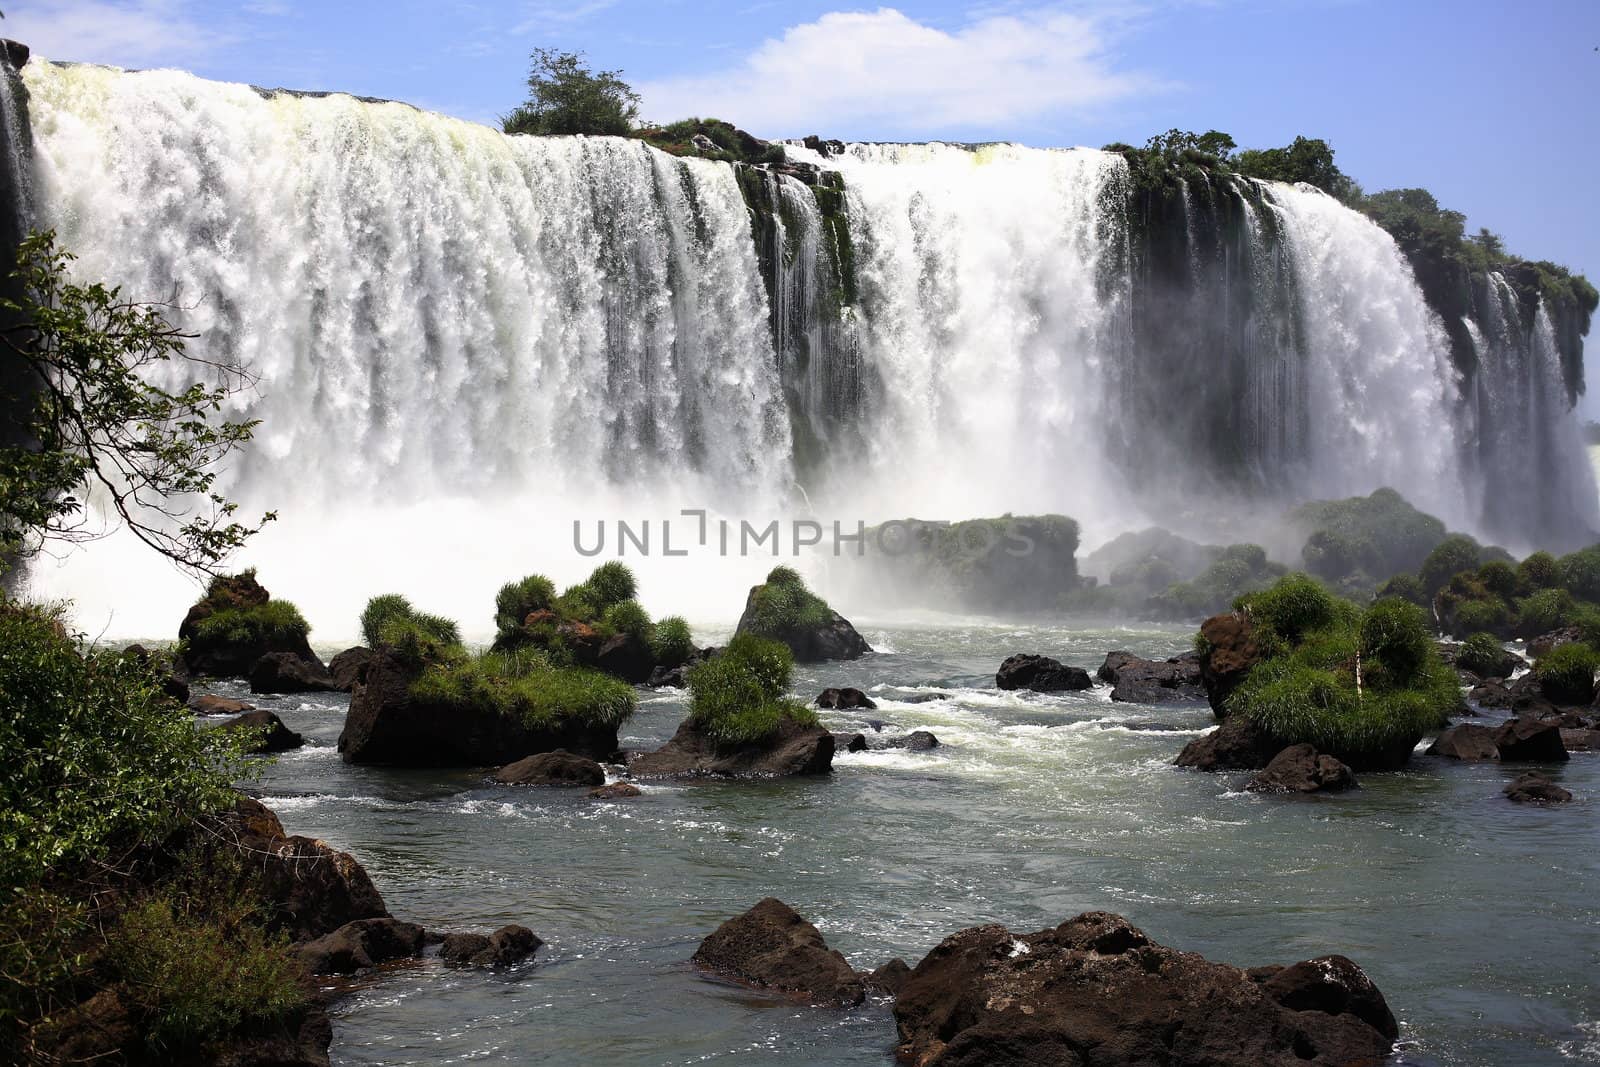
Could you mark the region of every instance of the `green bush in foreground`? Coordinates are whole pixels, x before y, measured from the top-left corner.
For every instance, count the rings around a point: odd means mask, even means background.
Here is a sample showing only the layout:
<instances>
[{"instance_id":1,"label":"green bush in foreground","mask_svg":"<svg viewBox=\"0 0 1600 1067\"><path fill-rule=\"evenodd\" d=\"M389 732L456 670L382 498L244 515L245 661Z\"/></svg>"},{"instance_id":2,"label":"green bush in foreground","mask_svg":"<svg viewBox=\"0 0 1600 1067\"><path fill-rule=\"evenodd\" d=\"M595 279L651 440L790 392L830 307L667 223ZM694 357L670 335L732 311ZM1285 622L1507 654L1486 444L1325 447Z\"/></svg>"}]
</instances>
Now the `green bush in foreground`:
<instances>
[{"instance_id":1,"label":"green bush in foreground","mask_svg":"<svg viewBox=\"0 0 1600 1067\"><path fill-rule=\"evenodd\" d=\"M489 708L534 729L550 729L569 724L617 727L633 713L636 703L633 687L599 671L575 667L553 666L548 657L535 649L507 652L490 652L431 665L412 683L411 692L418 700L466 709Z\"/></svg>"},{"instance_id":2,"label":"green bush in foreground","mask_svg":"<svg viewBox=\"0 0 1600 1067\"><path fill-rule=\"evenodd\" d=\"M1230 713L1243 715L1265 732L1288 743L1309 742L1321 750L1345 756L1382 755L1413 742L1446 719L1461 699L1455 673L1439 659L1422 610L1400 599L1382 600L1363 612L1354 605L1336 599L1305 575L1290 575L1269 589L1243 599L1240 606L1255 618L1268 653L1228 700Z\"/></svg>"},{"instance_id":3,"label":"green bush in foreground","mask_svg":"<svg viewBox=\"0 0 1600 1067\"><path fill-rule=\"evenodd\" d=\"M556 598L554 584L545 575L533 574L502 586L497 595L495 621L497 633L500 637L507 637L515 634L521 629L528 615L536 611L550 610Z\"/></svg>"},{"instance_id":4,"label":"green bush in foreground","mask_svg":"<svg viewBox=\"0 0 1600 1067\"><path fill-rule=\"evenodd\" d=\"M776 734L786 718L802 726L815 726L818 718L810 708L786 698L793 667L793 657L786 645L749 634L737 634L718 656L690 668L687 679L691 692L689 721L724 746L760 743Z\"/></svg>"},{"instance_id":5,"label":"green bush in foreground","mask_svg":"<svg viewBox=\"0 0 1600 1067\"><path fill-rule=\"evenodd\" d=\"M828 604L809 590L800 575L792 568L780 565L772 569L765 582L755 593L754 608L747 628L748 632L759 637L777 638L803 628L826 625L834 615Z\"/></svg>"},{"instance_id":6,"label":"green bush in foreground","mask_svg":"<svg viewBox=\"0 0 1600 1067\"><path fill-rule=\"evenodd\" d=\"M685 663L696 650L689 625L681 616L670 616L657 621L649 639L652 652L658 663L668 667L675 667Z\"/></svg>"},{"instance_id":7,"label":"green bush in foreground","mask_svg":"<svg viewBox=\"0 0 1600 1067\"><path fill-rule=\"evenodd\" d=\"M1549 700L1564 704L1588 704L1595 696L1594 674L1600 669L1600 653L1584 644L1574 642L1557 646L1538 660L1533 671Z\"/></svg>"},{"instance_id":8,"label":"green bush in foreground","mask_svg":"<svg viewBox=\"0 0 1600 1067\"><path fill-rule=\"evenodd\" d=\"M256 606L223 608L196 622L192 639L195 643L207 646L254 643L276 643L308 635L311 628L296 606L289 601L274 599Z\"/></svg>"}]
</instances>

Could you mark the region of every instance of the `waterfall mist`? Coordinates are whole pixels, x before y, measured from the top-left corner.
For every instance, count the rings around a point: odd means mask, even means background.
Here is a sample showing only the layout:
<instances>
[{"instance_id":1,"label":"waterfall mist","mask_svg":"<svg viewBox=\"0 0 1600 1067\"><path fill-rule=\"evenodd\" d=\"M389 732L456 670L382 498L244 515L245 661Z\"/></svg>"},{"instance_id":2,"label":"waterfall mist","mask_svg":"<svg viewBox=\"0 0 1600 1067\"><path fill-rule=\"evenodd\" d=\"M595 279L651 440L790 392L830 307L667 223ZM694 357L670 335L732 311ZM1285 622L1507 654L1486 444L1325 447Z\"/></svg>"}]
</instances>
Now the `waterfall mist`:
<instances>
[{"instance_id":1,"label":"waterfall mist","mask_svg":"<svg viewBox=\"0 0 1600 1067\"><path fill-rule=\"evenodd\" d=\"M1313 189L1232 179L1184 188L1179 218L1134 217L1126 162L1113 153L1006 146L854 145L832 159L793 146L789 155L843 175L836 204L790 176L667 155L632 139L516 137L400 104L256 90L167 71L136 73L35 60L25 69L36 223L57 227L83 278L111 280L139 299L174 298L196 348L245 363L260 379L236 411L263 420L254 444L223 478L246 512L275 508L282 516L238 560L303 607L326 641L350 638L365 598L392 589L485 635L497 585L533 570L576 581L596 562L573 551L572 522L653 520L654 554L634 557L647 607L709 621L732 619L772 557L661 556L661 520L686 544L685 507L764 523L813 516L826 523L1060 511L1082 521L1088 546L1150 521L1217 540L1262 540L1257 527L1292 502L1393 488L1450 524L1525 549L1548 528L1596 528L1595 487L1554 369L1549 324L1488 339L1471 382L1452 369L1445 337L1394 242L1374 224ZM152 637L172 630L194 590L116 536L34 570L39 592L76 599L85 628ZM1533 464L1561 480L1558 492L1527 482Z\"/></svg>"}]
</instances>

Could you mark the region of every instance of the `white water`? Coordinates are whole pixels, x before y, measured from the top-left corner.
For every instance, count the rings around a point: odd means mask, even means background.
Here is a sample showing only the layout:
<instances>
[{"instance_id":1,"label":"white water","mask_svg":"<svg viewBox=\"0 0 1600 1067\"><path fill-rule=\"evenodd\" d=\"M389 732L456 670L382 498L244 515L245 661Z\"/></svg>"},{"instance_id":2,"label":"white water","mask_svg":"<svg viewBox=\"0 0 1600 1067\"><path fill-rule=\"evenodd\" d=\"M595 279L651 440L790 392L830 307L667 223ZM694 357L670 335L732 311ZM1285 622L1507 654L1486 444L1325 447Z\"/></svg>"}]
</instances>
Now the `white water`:
<instances>
[{"instance_id":1,"label":"white water","mask_svg":"<svg viewBox=\"0 0 1600 1067\"><path fill-rule=\"evenodd\" d=\"M79 257L81 276L114 280L139 297L177 295L198 349L244 361L261 379L239 410L262 420L256 443L225 479L246 510L276 508L283 516L243 554L276 593L299 601L326 642L350 636L366 596L396 589L484 634L498 583L534 569L575 581L594 563L572 551L572 520L655 519L657 556L639 564L647 607L726 620L772 559L661 558L659 521L696 506L764 521L814 511L824 522L1061 511L1083 520L1090 542L1153 520L1173 527L1201 515L1255 541L1254 515L1274 515L1295 497L1358 494L1388 484L1455 527L1473 529L1488 481L1460 459L1472 425L1460 415L1444 337L1393 242L1376 226L1311 189L1271 186L1262 205L1246 207L1245 262L1192 263L1196 277L1215 272L1182 313L1206 316L1205 300L1245 284L1268 311L1245 323L1249 378L1227 402L1246 466L1271 495L1251 514L1209 501L1201 478L1188 496L1131 490L1118 470L1133 454L1160 458L1180 486L1200 470L1164 418L1134 418L1153 397L1180 414L1188 397L1162 395L1164 374L1212 354L1135 352L1124 161L1101 151L860 145L825 165L844 171L859 302L839 309L815 199L792 178L768 179L767 193L787 206L773 278L762 279L749 215L731 167L670 157L629 139L516 138L398 104L271 94L172 72L132 73L34 60L26 69L39 215ZM77 599L85 628L145 637L169 633L194 591L116 537L38 571L41 590ZM1593 478L1576 463L1572 489L1593 514ZM1507 464L1527 459L1513 432L1496 445ZM1300 324L1299 342L1282 343L1288 317Z\"/></svg>"}]
</instances>

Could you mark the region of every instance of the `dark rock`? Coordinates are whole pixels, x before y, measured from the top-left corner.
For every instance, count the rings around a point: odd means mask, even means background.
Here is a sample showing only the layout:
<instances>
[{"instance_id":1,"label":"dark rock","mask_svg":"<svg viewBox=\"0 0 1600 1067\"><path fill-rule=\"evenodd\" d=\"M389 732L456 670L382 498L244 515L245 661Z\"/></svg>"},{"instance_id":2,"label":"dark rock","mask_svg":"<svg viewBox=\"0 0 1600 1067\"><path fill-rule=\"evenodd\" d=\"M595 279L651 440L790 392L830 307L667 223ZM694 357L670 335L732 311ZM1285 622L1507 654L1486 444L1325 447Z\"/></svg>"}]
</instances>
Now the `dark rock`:
<instances>
[{"instance_id":1,"label":"dark rock","mask_svg":"<svg viewBox=\"0 0 1600 1067\"><path fill-rule=\"evenodd\" d=\"M1561 645L1578 642L1583 638L1579 627L1564 627L1541 635L1530 640L1527 645L1529 656L1536 660L1542 657L1555 648Z\"/></svg>"},{"instance_id":2,"label":"dark rock","mask_svg":"<svg viewBox=\"0 0 1600 1067\"><path fill-rule=\"evenodd\" d=\"M1546 776L1534 772L1530 772L1522 775L1504 788L1504 795L1513 802L1524 803L1551 804L1566 803L1572 801L1572 793L1555 784Z\"/></svg>"},{"instance_id":3,"label":"dark rock","mask_svg":"<svg viewBox=\"0 0 1600 1067\"><path fill-rule=\"evenodd\" d=\"M803 140L804 147L810 149L827 158L844 154L846 149L843 142L831 139L825 140L816 135L808 135ZM26 53L24 48L24 62Z\"/></svg>"},{"instance_id":4,"label":"dark rock","mask_svg":"<svg viewBox=\"0 0 1600 1067\"><path fill-rule=\"evenodd\" d=\"M242 701L213 694L205 694L191 698L188 702L189 709L200 715L235 715L256 710L254 706Z\"/></svg>"},{"instance_id":5,"label":"dark rock","mask_svg":"<svg viewBox=\"0 0 1600 1067\"><path fill-rule=\"evenodd\" d=\"M1092 688L1094 682L1083 668L1067 666L1052 658L1034 654L1019 654L1008 657L1002 664L996 675L996 686L1003 691L1025 689L1038 692L1079 691Z\"/></svg>"},{"instance_id":6,"label":"dark rock","mask_svg":"<svg viewBox=\"0 0 1600 1067\"><path fill-rule=\"evenodd\" d=\"M533 755L500 768L495 775L496 781L505 784L548 786L595 787L604 784L605 774L600 765L593 760L561 750Z\"/></svg>"},{"instance_id":7,"label":"dark rock","mask_svg":"<svg viewBox=\"0 0 1600 1067\"><path fill-rule=\"evenodd\" d=\"M688 687L687 677L690 669L697 664L713 658L720 653L720 648L709 647L695 651L685 663L671 667L659 665L652 670L646 684L652 688L669 687L683 689Z\"/></svg>"},{"instance_id":8,"label":"dark rock","mask_svg":"<svg viewBox=\"0 0 1600 1067\"><path fill-rule=\"evenodd\" d=\"M870 988L878 990L893 996L897 995L912 971L903 959L895 958L865 976L864 982Z\"/></svg>"},{"instance_id":9,"label":"dark rock","mask_svg":"<svg viewBox=\"0 0 1600 1067\"><path fill-rule=\"evenodd\" d=\"M255 578L252 571L237 575L220 577L214 580L206 595L192 606L180 626L179 637L184 644L183 665L189 677L246 677L256 662L269 653L283 652L320 666L303 633L282 633L239 641L204 639L197 629L200 622L225 609L247 609L267 604L271 595Z\"/></svg>"},{"instance_id":10,"label":"dark rock","mask_svg":"<svg viewBox=\"0 0 1600 1067\"><path fill-rule=\"evenodd\" d=\"M865 736L860 733L842 733L834 733L835 751L856 752L865 750L869 747Z\"/></svg>"},{"instance_id":11,"label":"dark rock","mask_svg":"<svg viewBox=\"0 0 1600 1067\"><path fill-rule=\"evenodd\" d=\"M1466 699L1470 704L1489 709L1505 709L1512 705L1514 696L1502 681L1495 679L1488 679L1471 688Z\"/></svg>"},{"instance_id":12,"label":"dark rock","mask_svg":"<svg viewBox=\"0 0 1600 1067\"><path fill-rule=\"evenodd\" d=\"M951 699L948 693L919 693L906 695L896 698L900 703L917 704Z\"/></svg>"},{"instance_id":13,"label":"dark rock","mask_svg":"<svg viewBox=\"0 0 1600 1067\"><path fill-rule=\"evenodd\" d=\"M28 63L30 56L30 47L14 40L0 39L0 58L14 69L20 70Z\"/></svg>"},{"instance_id":14,"label":"dark rock","mask_svg":"<svg viewBox=\"0 0 1600 1067\"><path fill-rule=\"evenodd\" d=\"M721 746L686 719L668 743L657 751L639 755L629 763L632 776L646 778L700 776L748 777L771 777L829 773L835 748L832 734L820 727L802 726L785 717L774 737L760 743L729 748Z\"/></svg>"},{"instance_id":15,"label":"dark rock","mask_svg":"<svg viewBox=\"0 0 1600 1067\"><path fill-rule=\"evenodd\" d=\"M720 976L760 988L804 995L815 1002L842 1006L861 1004L865 993L863 982L840 953L829 949L818 930L778 899L766 898L742 915L724 923L703 941L692 958L697 966Z\"/></svg>"},{"instance_id":16,"label":"dark rock","mask_svg":"<svg viewBox=\"0 0 1600 1067\"><path fill-rule=\"evenodd\" d=\"M656 666L654 654L645 640L632 634L619 634L604 641L596 654L594 668L633 684L644 684L650 679Z\"/></svg>"},{"instance_id":17,"label":"dark rock","mask_svg":"<svg viewBox=\"0 0 1600 1067\"><path fill-rule=\"evenodd\" d=\"M873 710L878 707L873 700L859 689L851 688L827 688L816 699L816 706L821 708L839 710L862 709Z\"/></svg>"},{"instance_id":18,"label":"dark rock","mask_svg":"<svg viewBox=\"0 0 1600 1067\"><path fill-rule=\"evenodd\" d=\"M618 749L616 728L569 722L552 727L532 727L490 708L464 708L432 704L411 698L410 686L413 676L393 658L382 654L369 665L367 682L356 687L337 747L346 763L426 767L501 765L533 754L561 749L595 759L606 759Z\"/></svg>"},{"instance_id":19,"label":"dark rock","mask_svg":"<svg viewBox=\"0 0 1600 1067\"><path fill-rule=\"evenodd\" d=\"M1267 767L1252 778L1245 788L1249 791L1283 793L1335 792L1357 787L1356 779L1350 768L1332 756L1318 753L1312 744L1303 743L1285 747L1268 763Z\"/></svg>"},{"instance_id":20,"label":"dark rock","mask_svg":"<svg viewBox=\"0 0 1600 1067\"><path fill-rule=\"evenodd\" d=\"M1202 623L1200 631L1204 649L1199 656L1201 680L1209 703L1218 719L1227 717L1226 700L1243 680L1250 670L1262 657L1262 651L1255 639L1253 624L1247 615L1235 612L1210 617Z\"/></svg>"},{"instance_id":21,"label":"dark rock","mask_svg":"<svg viewBox=\"0 0 1600 1067\"><path fill-rule=\"evenodd\" d=\"M1506 761L1549 762L1567 761L1569 757L1563 743L1560 726L1556 722L1523 718L1508 720L1494 732L1494 741L1501 759Z\"/></svg>"},{"instance_id":22,"label":"dark rock","mask_svg":"<svg viewBox=\"0 0 1600 1067\"><path fill-rule=\"evenodd\" d=\"M638 786L628 782L617 781L591 790L588 795L592 798L602 800L614 800L637 797L642 795L642 791Z\"/></svg>"},{"instance_id":23,"label":"dark rock","mask_svg":"<svg viewBox=\"0 0 1600 1067\"><path fill-rule=\"evenodd\" d=\"M276 652L263 655L250 669L248 679L251 691L258 694L285 694L338 691L339 687L329 670L317 658L303 659L291 653Z\"/></svg>"},{"instance_id":24,"label":"dark rock","mask_svg":"<svg viewBox=\"0 0 1600 1067\"><path fill-rule=\"evenodd\" d=\"M1257 770L1265 768L1285 746L1282 742L1264 734L1243 717L1225 719L1222 724L1208 733L1189 742L1177 758L1175 765L1209 771L1234 770Z\"/></svg>"},{"instance_id":25,"label":"dark rock","mask_svg":"<svg viewBox=\"0 0 1600 1067\"><path fill-rule=\"evenodd\" d=\"M789 647L797 663L814 663L832 660L853 660L871 652L871 648L850 623L837 612L830 609L827 621L813 625L803 625L770 637ZM757 596L763 586L757 585L750 590L745 608L736 627L736 634L749 632L755 618Z\"/></svg>"},{"instance_id":26,"label":"dark rock","mask_svg":"<svg viewBox=\"0 0 1600 1067\"><path fill-rule=\"evenodd\" d=\"M446 935L441 944L440 955L446 962L455 965L499 967L512 966L532 956L543 943L530 929L517 925L506 925L489 935L462 933Z\"/></svg>"},{"instance_id":27,"label":"dark rock","mask_svg":"<svg viewBox=\"0 0 1600 1067\"><path fill-rule=\"evenodd\" d=\"M1125 651L1115 651L1108 654L1096 675L1102 680L1113 684L1111 699L1116 702L1161 703L1198 699L1203 696L1198 654L1192 653L1162 661L1146 660Z\"/></svg>"},{"instance_id":28,"label":"dark rock","mask_svg":"<svg viewBox=\"0 0 1600 1067\"><path fill-rule=\"evenodd\" d=\"M321 975L348 974L392 960L417 957L422 951L425 933L421 926L389 918L375 918L352 921L332 932L298 947L297 954L309 973Z\"/></svg>"},{"instance_id":29,"label":"dark rock","mask_svg":"<svg viewBox=\"0 0 1600 1067\"><path fill-rule=\"evenodd\" d=\"M292 750L304 746L303 735L288 729L277 715L267 710L251 710L221 724L216 728L225 730L242 729L254 729L263 731L262 736L249 750L253 754L275 753Z\"/></svg>"},{"instance_id":30,"label":"dark rock","mask_svg":"<svg viewBox=\"0 0 1600 1067\"><path fill-rule=\"evenodd\" d=\"M356 685L365 683L370 665L379 655L371 649L361 646L356 646L340 652L329 661L328 670L336 689L346 692L352 692Z\"/></svg>"},{"instance_id":31,"label":"dark rock","mask_svg":"<svg viewBox=\"0 0 1600 1067\"><path fill-rule=\"evenodd\" d=\"M910 751L927 751L940 747L940 742L931 732L918 730L903 737L891 739L880 746L885 749L902 749Z\"/></svg>"},{"instance_id":32,"label":"dark rock","mask_svg":"<svg viewBox=\"0 0 1600 1067\"><path fill-rule=\"evenodd\" d=\"M1479 761L1498 760L1500 755L1496 741L1497 729L1485 726L1462 724L1443 731L1428 749L1426 754L1467 761Z\"/></svg>"},{"instance_id":33,"label":"dark rock","mask_svg":"<svg viewBox=\"0 0 1600 1067\"><path fill-rule=\"evenodd\" d=\"M1563 727L1560 731L1563 744L1567 752L1600 751L1600 730L1589 728L1567 728Z\"/></svg>"},{"instance_id":34,"label":"dark rock","mask_svg":"<svg viewBox=\"0 0 1600 1067\"><path fill-rule=\"evenodd\" d=\"M1326 957L1276 971L1264 982L1241 969L1159 945L1118 915L1086 913L1054 928L1020 936L999 925L971 928L945 939L914 968L897 995L894 1007L902 1061L932 1067L1041 1067L1045 1065L1259 1067L1377 1065L1392 1048L1395 1026L1381 995L1357 966L1340 957Z\"/></svg>"}]
</instances>

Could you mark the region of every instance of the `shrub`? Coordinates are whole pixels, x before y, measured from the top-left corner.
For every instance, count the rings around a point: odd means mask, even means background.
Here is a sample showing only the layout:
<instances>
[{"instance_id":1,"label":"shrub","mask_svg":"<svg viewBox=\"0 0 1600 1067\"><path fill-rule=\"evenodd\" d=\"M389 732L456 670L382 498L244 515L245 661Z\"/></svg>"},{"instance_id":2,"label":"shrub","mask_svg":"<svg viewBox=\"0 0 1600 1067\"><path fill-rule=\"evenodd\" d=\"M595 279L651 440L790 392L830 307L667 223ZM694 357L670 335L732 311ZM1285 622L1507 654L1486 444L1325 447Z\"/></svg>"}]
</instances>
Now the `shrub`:
<instances>
[{"instance_id":1,"label":"shrub","mask_svg":"<svg viewBox=\"0 0 1600 1067\"><path fill-rule=\"evenodd\" d=\"M1523 637L1536 637L1571 624L1577 617L1577 605L1570 593L1563 589L1545 589L1517 601L1518 631Z\"/></svg>"},{"instance_id":2,"label":"shrub","mask_svg":"<svg viewBox=\"0 0 1600 1067\"><path fill-rule=\"evenodd\" d=\"M1420 580L1413 574L1399 574L1391 578L1378 588L1376 596L1380 599L1389 598L1400 598L1424 608L1429 607L1429 598Z\"/></svg>"},{"instance_id":3,"label":"shrub","mask_svg":"<svg viewBox=\"0 0 1600 1067\"><path fill-rule=\"evenodd\" d=\"M1148 610L1159 616L1185 618L1213 614L1225 610L1243 595L1262 588L1285 572L1281 565L1269 562L1264 549L1255 544L1233 544L1219 551L1216 559L1191 581L1176 583L1147 603Z\"/></svg>"},{"instance_id":4,"label":"shrub","mask_svg":"<svg viewBox=\"0 0 1600 1067\"><path fill-rule=\"evenodd\" d=\"M1476 540L1466 535L1455 534L1446 538L1435 547L1425 560L1419 570L1419 578L1428 596L1434 596L1447 585L1453 576L1462 571L1476 570L1480 564L1482 556L1482 548Z\"/></svg>"},{"instance_id":5,"label":"shrub","mask_svg":"<svg viewBox=\"0 0 1600 1067\"><path fill-rule=\"evenodd\" d=\"M1530 594L1539 590L1558 587L1562 584L1561 570L1558 560L1549 552L1542 551L1531 554L1517 566L1518 591L1524 594Z\"/></svg>"},{"instance_id":6,"label":"shrub","mask_svg":"<svg viewBox=\"0 0 1600 1067\"><path fill-rule=\"evenodd\" d=\"M1481 632L1496 634L1504 633L1509 626L1511 614L1504 601L1497 599L1465 600L1457 604L1451 616L1451 632L1457 636Z\"/></svg>"},{"instance_id":7,"label":"shrub","mask_svg":"<svg viewBox=\"0 0 1600 1067\"><path fill-rule=\"evenodd\" d=\"M458 624L444 617L416 611L406 598L397 594L385 594L370 599L362 614L361 623L364 637L370 647L384 649L397 660L418 670L430 664L441 663L464 654Z\"/></svg>"},{"instance_id":8,"label":"shrub","mask_svg":"<svg viewBox=\"0 0 1600 1067\"><path fill-rule=\"evenodd\" d=\"M798 573L786 566L777 566L770 572L765 583L756 590L753 607L747 628L750 633L762 637L778 637L807 627L824 625L831 620L833 613L828 604L810 591Z\"/></svg>"},{"instance_id":9,"label":"shrub","mask_svg":"<svg viewBox=\"0 0 1600 1067\"><path fill-rule=\"evenodd\" d=\"M1328 627L1338 615L1338 602L1321 583L1302 572L1283 577L1269 588L1243 596L1235 604L1236 609L1249 611L1252 617L1268 634L1292 644L1311 631Z\"/></svg>"},{"instance_id":10,"label":"shrub","mask_svg":"<svg viewBox=\"0 0 1600 1067\"><path fill-rule=\"evenodd\" d=\"M1563 704L1589 704L1595 697L1595 672L1600 669L1600 654L1585 644L1573 642L1557 646L1538 660L1533 670L1545 694L1550 700Z\"/></svg>"},{"instance_id":11,"label":"shrub","mask_svg":"<svg viewBox=\"0 0 1600 1067\"><path fill-rule=\"evenodd\" d=\"M279 642L309 635L310 626L293 603L274 599L258 605L247 607L225 607L196 622L192 639L196 644L209 645Z\"/></svg>"},{"instance_id":12,"label":"shrub","mask_svg":"<svg viewBox=\"0 0 1600 1067\"><path fill-rule=\"evenodd\" d=\"M616 727L632 715L636 703L633 687L608 675L584 668L553 665L548 657L535 649L509 652L491 652L430 665L411 686L411 694L421 701L459 708L489 708L530 728L547 729L573 723L589 726Z\"/></svg>"},{"instance_id":13,"label":"shrub","mask_svg":"<svg viewBox=\"0 0 1600 1067\"><path fill-rule=\"evenodd\" d=\"M1456 665L1483 677L1503 677L1508 673L1506 666L1511 657L1496 636L1486 632L1474 633L1465 640L1456 657Z\"/></svg>"},{"instance_id":14,"label":"shrub","mask_svg":"<svg viewBox=\"0 0 1600 1067\"><path fill-rule=\"evenodd\" d=\"M1418 607L1400 599L1385 599L1374 603L1361 619L1359 627L1360 648L1364 661L1377 661L1386 672L1386 682L1400 686L1408 685L1437 650L1422 612Z\"/></svg>"},{"instance_id":15,"label":"shrub","mask_svg":"<svg viewBox=\"0 0 1600 1067\"><path fill-rule=\"evenodd\" d=\"M1515 595L1518 590L1518 578L1516 569L1510 564L1501 560L1492 560L1483 564L1479 567L1476 577L1478 582L1489 592L1500 598L1508 598Z\"/></svg>"},{"instance_id":16,"label":"shrub","mask_svg":"<svg viewBox=\"0 0 1600 1067\"><path fill-rule=\"evenodd\" d=\"M1578 599L1591 601L1600 600L1600 546L1593 546L1562 557L1559 562L1560 584Z\"/></svg>"},{"instance_id":17,"label":"shrub","mask_svg":"<svg viewBox=\"0 0 1600 1067\"><path fill-rule=\"evenodd\" d=\"M650 645L657 662L668 667L678 666L688 661L695 651L691 629L682 617L670 616L657 621L650 637Z\"/></svg>"},{"instance_id":18,"label":"shrub","mask_svg":"<svg viewBox=\"0 0 1600 1067\"><path fill-rule=\"evenodd\" d=\"M691 668L688 674L691 696L689 720L721 745L731 746L763 742L777 732L786 718L806 727L818 723L814 711L786 697L793 666L792 655L786 646L748 633L736 635L720 654Z\"/></svg>"},{"instance_id":19,"label":"shrub","mask_svg":"<svg viewBox=\"0 0 1600 1067\"><path fill-rule=\"evenodd\" d=\"M559 596L553 605L553 609L561 618L588 623L596 622L602 614L602 609L599 605L599 599L585 582L570 587Z\"/></svg>"},{"instance_id":20,"label":"shrub","mask_svg":"<svg viewBox=\"0 0 1600 1067\"><path fill-rule=\"evenodd\" d=\"M1334 583L1360 574L1389 574L1414 571L1447 535L1443 522L1414 508L1395 490L1383 487L1368 496L1308 503L1292 511L1290 521L1311 532L1301 553L1308 571Z\"/></svg>"},{"instance_id":21,"label":"shrub","mask_svg":"<svg viewBox=\"0 0 1600 1067\"><path fill-rule=\"evenodd\" d=\"M635 598L637 591L636 579L631 569L619 561L608 561L598 566L584 583L596 611L602 614L614 605Z\"/></svg>"},{"instance_id":22,"label":"shrub","mask_svg":"<svg viewBox=\"0 0 1600 1067\"><path fill-rule=\"evenodd\" d=\"M645 609L635 600L627 599L612 605L603 616L603 626L615 634L625 635L641 639L647 639L651 630L651 622Z\"/></svg>"},{"instance_id":23,"label":"shrub","mask_svg":"<svg viewBox=\"0 0 1600 1067\"><path fill-rule=\"evenodd\" d=\"M381 635L386 625L397 618L410 618L413 614L412 604L401 594L383 594L370 598L360 617L360 626L365 644L372 649L381 645Z\"/></svg>"},{"instance_id":24,"label":"shrub","mask_svg":"<svg viewBox=\"0 0 1600 1067\"><path fill-rule=\"evenodd\" d=\"M533 612L550 609L555 599L555 590L552 582L543 575L534 574L502 586L496 597L496 614L495 619L497 634L504 637L514 634L521 628L525 619Z\"/></svg>"}]
</instances>

